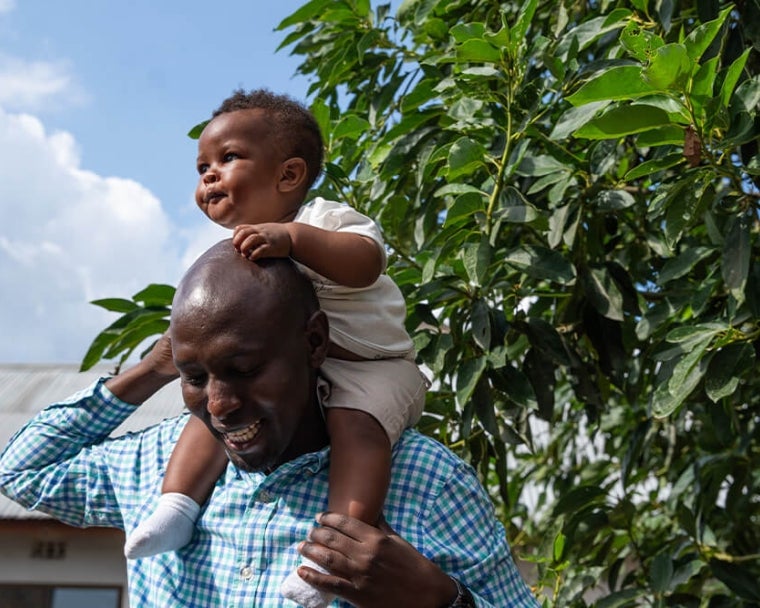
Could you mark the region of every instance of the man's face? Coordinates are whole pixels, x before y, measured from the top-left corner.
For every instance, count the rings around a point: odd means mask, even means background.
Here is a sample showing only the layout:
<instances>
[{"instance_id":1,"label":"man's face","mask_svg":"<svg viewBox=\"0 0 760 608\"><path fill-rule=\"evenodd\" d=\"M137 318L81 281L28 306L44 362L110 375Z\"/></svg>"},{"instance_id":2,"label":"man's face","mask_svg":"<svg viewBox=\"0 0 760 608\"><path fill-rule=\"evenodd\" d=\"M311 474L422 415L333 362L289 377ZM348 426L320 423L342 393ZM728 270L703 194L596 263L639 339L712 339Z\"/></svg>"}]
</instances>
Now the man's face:
<instances>
[{"instance_id":1,"label":"man's face","mask_svg":"<svg viewBox=\"0 0 760 608\"><path fill-rule=\"evenodd\" d=\"M249 109L220 114L207 125L199 138L197 165L199 177L195 195L197 206L214 222L230 229L240 224L253 224L288 221L296 214L293 205L288 198L281 195L279 188L282 171L283 154L267 135L265 111L257 109Z\"/></svg>"},{"instance_id":2,"label":"man's face","mask_svg":"<svg viewBox=\"0 0 760 608\"><path fill-rule=\"evenodd\" d=\"M263 292L261 298L209 315L203 308L173 317L170 330L175 363L180 373L183 398L190 412L200 418L223 444L231 460L243 469L256 471L267 470L295 457L324 445L324 427L320 423L321 415L315 401L314 382L315 369L319 364L314 356L313 347L321 338L315 339L308 322L305 329L303 319L285 319L286 314L278 309L271 293Z\"/></svg>"}]
</instances>

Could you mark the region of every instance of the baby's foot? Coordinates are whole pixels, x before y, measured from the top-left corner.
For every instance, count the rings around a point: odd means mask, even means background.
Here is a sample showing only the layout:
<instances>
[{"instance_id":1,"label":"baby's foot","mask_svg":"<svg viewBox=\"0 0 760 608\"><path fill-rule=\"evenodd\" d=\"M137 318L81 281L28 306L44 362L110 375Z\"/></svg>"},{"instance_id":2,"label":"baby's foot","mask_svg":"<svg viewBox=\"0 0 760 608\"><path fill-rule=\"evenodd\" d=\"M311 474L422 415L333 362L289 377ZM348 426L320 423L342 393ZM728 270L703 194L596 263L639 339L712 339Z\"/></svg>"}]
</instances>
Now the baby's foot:
<instances>
[{"instance_id":1,"label":"baby's foot","mask_svg":"<svg viewBox=\"0 0 760 608\"><path fill-rule=\"evenodd\" d=\"M199 505L189 497L179 493L165 493L160 497L155 511L132 531L127 538L124 549L125 556L130 559L145 557L168 551L179 549L190 541L200 509Z\"/></svg>"},{"instance_id":2,"label":"baby's foot","mask_svg":"<svg viewBox=\"0 0 760 608\"><path fill-rule=\"evenodd\" d=\"M321 591L310 585L299 576L297 571L293 571L285 579L281 587L281 594L287 598L306 608L326 608L335 597L335 595ZM329 572L311 560L304 558L302 564L323 573Z\"/></svg>"}]
</instances>

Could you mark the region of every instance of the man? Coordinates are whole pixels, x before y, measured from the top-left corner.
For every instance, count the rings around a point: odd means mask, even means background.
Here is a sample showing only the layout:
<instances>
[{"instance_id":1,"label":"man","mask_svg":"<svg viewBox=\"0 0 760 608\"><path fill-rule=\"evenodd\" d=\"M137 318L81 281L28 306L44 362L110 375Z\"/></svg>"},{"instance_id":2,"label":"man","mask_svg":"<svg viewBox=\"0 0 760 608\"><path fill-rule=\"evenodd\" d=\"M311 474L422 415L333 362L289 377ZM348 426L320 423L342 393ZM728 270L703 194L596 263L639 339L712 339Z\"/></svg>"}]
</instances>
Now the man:
<instances>
[{"instance_id":1,"label":"man","mask_svg":"<svg viewBox=\"0 0 760 608\"><path fill-rule=\"evenodd\" d=\"M232 606L249 607L293 605L279 595L280 580L298 564L300 554L330 571L328 575L302 565L298 572L309 584L342 597L341 606L439 608L450 606L534 607L538 605L514 567L504 535L486 495L470 468L439 444L413 431L407 431L394 449L392 481L380 530L345 516L322 514L327 500L328 439L319 401L322 384L317 373L329 343L329 329L309 283L288 260L276 259L254 264L237 255L228 240L208 250L185 275L175 295L170 331L144 360L131 368L41 412L14 437L0 458L0 489L13 500L76 526L100 525L132 530L154 506L159 492L155 479L161 475L188 416L174 418L136 434L108 440L108 435L140 404L178 376L188 411L203 420L226 449L230 462L198 519L192 542L181 550L129 562L129 591L131 606Z\"/></svg>"}]
</instances>

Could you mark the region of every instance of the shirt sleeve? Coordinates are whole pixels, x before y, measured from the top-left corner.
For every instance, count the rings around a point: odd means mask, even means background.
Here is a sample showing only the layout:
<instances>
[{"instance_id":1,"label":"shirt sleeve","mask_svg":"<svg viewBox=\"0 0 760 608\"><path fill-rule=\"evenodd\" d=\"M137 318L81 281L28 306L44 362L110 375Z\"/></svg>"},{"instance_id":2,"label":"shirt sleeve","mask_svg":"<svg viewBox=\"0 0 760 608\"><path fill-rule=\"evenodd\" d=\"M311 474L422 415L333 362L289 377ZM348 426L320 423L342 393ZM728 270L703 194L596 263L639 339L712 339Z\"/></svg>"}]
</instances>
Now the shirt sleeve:
<instances>
[{"instance_id":1,"label":"shirt sleeve","mask_svg":"<svg viewBox=\"0 0 760 608\"><path fill-rule=\"evenodd\" d=\"M32 419L13 436L0 456L0 492L30 510L37 510L76 527L101 526L123 527L108 463L114 457L104 446L110 433L135 410L135 406L122 402L107 389L102 378L86 389L61 402L49 406Z\"/></svg>"},{"instance_id":2,"label":"shirt sleeve","mask_svg":"<svg viewBox=\"0 0 760 608\"><path fill-rule=\"evenodd\" d=\"M432 551L435 561L444 571L458 579L469 588L479 608L538 608L539 604L515 566L504 528L495 516L493 506L490 500L471 467L461 462L457 470L449 476L435 500L428 514L428 551Z\"/></svg>"},{"instance_id":3,"label":"shirt sleeve","mask_svg":"<svg viewBox=\"0 0 760 608\"><path fill-rule=\"evenodd\" d=\"M306 224L334 232L348 232L358 234L374 240L378 245L382 258L382 271L385 271L387 263L387 255L382 234L376 222L347 204L330 201L317 197L302 207L294 221Z\"/></svg>"}]
</instances>

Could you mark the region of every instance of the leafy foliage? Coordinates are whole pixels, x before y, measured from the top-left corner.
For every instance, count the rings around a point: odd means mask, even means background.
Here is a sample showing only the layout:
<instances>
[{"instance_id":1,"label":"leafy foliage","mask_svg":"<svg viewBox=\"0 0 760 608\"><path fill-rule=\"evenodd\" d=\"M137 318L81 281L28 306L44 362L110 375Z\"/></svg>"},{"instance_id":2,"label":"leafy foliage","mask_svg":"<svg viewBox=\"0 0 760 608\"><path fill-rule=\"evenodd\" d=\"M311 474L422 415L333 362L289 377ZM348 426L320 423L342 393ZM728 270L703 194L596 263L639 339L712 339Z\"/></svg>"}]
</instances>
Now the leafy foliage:
<instances>
[{"instance_id":1,"label":"leafy foliage","mask_svg":"<svg viewBox=\"0 0 760 608\"><path fill-rule=\"evenodd\" d=\"M748 606L760 603L760 446L758 439L760 420L760 287L759 200L760 5L754 0L729 5L713 0L548 1L404 0L394 15L387 4L372 6L368 0L310 0L281 23L285 47L303 59L299 70L310 78L314 112L327 138L327 162L319 194L349 203L379 221L391 249L391 273L408 298L408 324L420 357L436 379L420 428L464 455L475 465L494 498L516 554L537 564L537 593L546 606Z\"/></svg>"}]
</instances>

